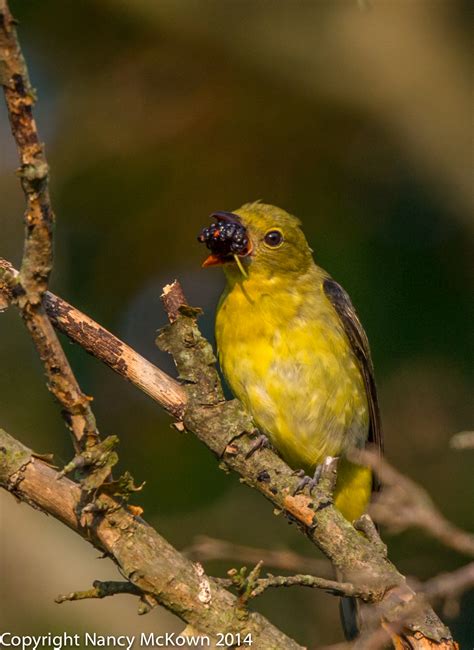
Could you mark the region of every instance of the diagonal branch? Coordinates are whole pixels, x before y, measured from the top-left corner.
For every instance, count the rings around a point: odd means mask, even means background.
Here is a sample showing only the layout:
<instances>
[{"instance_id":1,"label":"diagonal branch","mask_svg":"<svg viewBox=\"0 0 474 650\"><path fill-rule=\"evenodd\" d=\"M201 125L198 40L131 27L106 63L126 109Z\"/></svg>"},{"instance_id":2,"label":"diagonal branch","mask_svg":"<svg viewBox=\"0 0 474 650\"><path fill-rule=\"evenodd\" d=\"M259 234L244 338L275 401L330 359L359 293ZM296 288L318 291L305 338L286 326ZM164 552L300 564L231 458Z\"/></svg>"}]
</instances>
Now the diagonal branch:
<instances>
[{"instance_id":1,"label":"diagonal branch","mask_svg":"<svg viewBox=\"0 0 474 650\"><path fill-rule=\"evenodd\" d=\"M111 368L118 374L161 405L171 415L178 418L183 414L187 397L185 389L174 379L161 370L92 319L62 299L48 291L44 297L45 310L54 327ZM0 294L6 303L12 300L11 290L6 282L2 280L2 273L8 274L16 280L18 273L6 260L0 258Z\"/></svg>"},{"instance_id":2,"label":"diagonal branch","mask_svg":"<svg viewBox=\"0 0 474 650\"><path fill-rule=\"evenodd\" d=\"M181 288L175 283L166 288L164 301L172 324L159 334L159 345L173 356L186 390L123 345L101 350L101 356L109 358L108 365L154 397L170 412L182 418L182 423L211 449L227 467L238 472L244 482L258 489L275 505L286 513L354 585L354 592L375 602L381 618L389 622L405 619L405 630L393 636L394 640L414 648L428 647L425 641L444 648L454 648L450 634L428 605L418 601L404 578L386 558L379 546L357 532L332 505L329 476L324 476L316 495L294 495L297 480L288 466L270 450L262 450L250 457L251 442L247 433L253 430L253 424L236 399L226 403L214 364L212 349L200 333L196 321L197 311L187 306ZM144 522L106 493L100 495L103 508L89 511L89 518L78 518L81 505L81 488L62 476L5 433L0 432L0 484L21 499L52 514L114 558L124 576L138 589L153 596L192 625L214 636L222 629L253 633L258 648L300 647L258 615L239 608L239 601L203 573L203 568L188 561ZM35 99L16 34L15 24L5 0L0 0L0 82L3 86L13 135L17 145L21 164L19 174L26 201L24 254L19 274L4 268L0 278L0 290L18 307L43 363L49 388L61 405L65 419L73 434L76 452L97 444L98 434L89 399L80 389L45 310L57 311L58 304L48 305L47 287L52 264L52 237L54 217L49 195L48 166L32 112ZM91 350L101 346L91 340L93 324L82 315L82 326L72 336ZM71 309L69 305L69 311L58 316L56 326L71 330ZM139 362L140 378L130 359ZM106 337L109 342L115 338L108 332ZM146 390L154 380L158 386Z\"/></svg>"},{"instance_id":3,"label":"diagonal branch","mask_svg":"<svg viewBox=\"0 0 474 650\"><path fill-rule=\"evenodd\" d=\"M370 511L375 520L388 528L393 532L400 532L411 527L423 530L446 546L453 549L462 554L474 556L474 535L459 528L446 519L433 502L427 491L420 485L400 472L374 451L368 449L357 451L355 456L359 461L372 467L384 488L376 497L370 507Z\"/></svg>"},{"instance_id":4,"label":"diagonal branch","mask_svg":"<svg viewBox=\"0 0 474 650\"><path fill-rule=\"evenodd\" d=\"M203 633L208 634L214 639L222 631L252 635L252 648L260 650L274 650L281 647L290 650L302 650L301 646L280 631L258 613L242 610L237 598L205 574L201 566L188 560L155 531L151 526L107 495L100 495L107 508L104 515L96 517L91 526L83 527L78 516L81 494L79 486L65 477L60 478L57 471L37 457L27 448L0 429L0 485L21 500L55 517L113 559L133 588L144 594L150 594L163 606Z\"/></svg>"},{"instance_id":5,"label":"diagonal branch","mask_svg":"<svg viewBox=\"0 0 474 650\"><path fill-rule=\"evenodd\" d=\"M221 461L226 467L239 473L242 481L261 492L277 508L298 524L304 534L322 550L343 575L345 580L371 589L375 584L382 600L377 606L381 618L398 607L398 617L404 619L403 607L409 608L410 614L403 633L414 648L422 648L422 639L431 639L441 648L454 648L449 631L440 621L429 605L423 603L414 609L415 593L406 583L405 579L387 559L381 545L358 533L333 506L322 481L322 487L314 497L302 494L293 495L299 480L288 466L270 449L264 449L246 458L254 443L246 432L254 430L254 425L236 399L225 403L222 395L219 378L213 366L215 359L208 343L202 338L196 324L196 311L185 307L177 310L175 300L171 301L168 288L168 300L175 311L175 320L159 337L161 347L173 353L181 379L185 382L187 398L181 402L173 396L172 409L154 383L158 375L148 372L130 373L127 364L110 364L106 350L98 341L112 335L88 318L88 323L98 335L90 340L81 325L86 317L56 296L46 302L48 312L58 328L112 368L124 376L170 412L175 408L180 409L186 428L197 436ZM134 370L141 367L140 356L132 350L128 349ZM174 381L165 374L165 386ZM65 311L67 318L59 316Z\"/></svg>"},{"instance_id":6,"label":"diagonal branch","mask_svg":"<svg viewBox=\"0 0 474 650\"><path fill-rule=\"evenodd\" d=\"M76 452L96 442L98 437L95 418L90 405L91 398L83 393L76 379L55 332L52 324L41 304L33 306L28 303L21 313L25 324L33 340L44 368L48 388L61 406L61 413L72 434L73 441ZM22 288L20 283L16 281L18 274L11 273L8 269L8 264L0 260L0 290L4 304L15 301L15 293Z\"/></svg>"},{"instance_id":7,"label":"diagonal branch","mask_svg":"<svg viewBox=\"0 0 474 650\"><path fill-rule=\"evenodd\" d=\"M456 647L448 630L441 622L427 603L420 602L403 577L387 559L383 545L359 534L333 505L330 492L333 477L330 469L324 470L315 495L295 494L298 479L290 469L272 450L263 448L249 457L253 444L248 432L255 430L252 421L237 400L225 402L217 372L212 348L199 331L196 319L200 311L183 304L177 309L170 296L174 291L183 300L182 288L176 282L166 288L164 305L173 304L172 323L158 333L157 345L172 355L181 378L185 383L188 395L188 400L183 420L185 428L193 433L221 459L221 463L238 472L244 482L260 491L292 520L296 521L308 538L326 554L345 579L372 594L371 600L379 617L389 623L398 618L405 618L405 610L411 610L402 632L393 635L394 642L416 648L427 647L428 642L444 648Z\"/></svg>"},{"instance_id":8,"label":"diagonal branch","mask_svg":"<svg viewBox=\"0 0 474 650\"><path fill-rule=\"evenodd\" d=\"M459 615L459 600L463 594L474 587L474 561L460 568L448 573L442 573L424 582L410 579L422 597L427 599L431 602L441 602L446 616L453 618ZM375 625L371 626L368 630L353 643L340 643L320 648L319 650L382 650L388 647L390 638L386 627L380 625L379 621L374 621ZM401 619L392 625L399 631L402 629L405 621ZM432 650L432 646L426 646L426 650Z\"/></svg>"},{"instance_id":9,"label":"diagonal branch","mask_svg":"<svg viewBox=\"0 0 474 650\"><path fill-rule=\"evenodd\" d=\"M52 323L55 327L77 343L92 355L97 357L121 376L132 383L143 392L159 403L172 415L178 418L182 415L187 398L186 392L182 386L175 380L139 354L129 346L81 312L48 291L45 297L45 308Z\"/></svg>"},{"instance_id":10,"label":"diagonal branch","mask_svg":"<svg viewBox=\"0 0 474 650\"><path fill-rule=\"evenodd\" d=\"M451 572L447 572L439 574L419 586L419 590L432 602L441 601L443 604L443 610L448 617L453 618L459 615L460 604L459 603L461 596L466 592L474 588L474 561Z\"/></svg>"}]
</instances>

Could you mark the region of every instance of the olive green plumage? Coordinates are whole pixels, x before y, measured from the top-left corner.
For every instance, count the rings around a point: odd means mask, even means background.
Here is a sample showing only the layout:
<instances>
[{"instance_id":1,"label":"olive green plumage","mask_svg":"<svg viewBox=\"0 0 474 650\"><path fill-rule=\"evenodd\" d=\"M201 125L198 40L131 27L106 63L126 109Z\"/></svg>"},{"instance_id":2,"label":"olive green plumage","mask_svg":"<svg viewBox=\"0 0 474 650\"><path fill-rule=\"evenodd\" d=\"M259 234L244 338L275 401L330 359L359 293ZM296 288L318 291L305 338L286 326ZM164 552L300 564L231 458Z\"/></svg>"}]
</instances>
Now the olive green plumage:
<instances>
[{"instance_id":1,"label":"olive green plumage","mask_svg":"<svg viewBox=\"0 0 474 650\"><path fill-rule=\"evenodd\" d=\"M369 438L380 441L380 428L371 361L366 337L347 295L313 260L312 252L301 229L299 220L274 206L254 202L235 211L246 228L251 244L251 254L240 258L244 273L234 261L224 264L227 286L219 304L216 319L216 336L221 367L232 390L251 413L257 425L291 466L312 473L327 455L341 456L335 495L335 504L348 519L356 519L365 509L371 494L372 480L370 470L350 463L343 456L352 447L362 447Z\"/></svg>"}]
</instances>

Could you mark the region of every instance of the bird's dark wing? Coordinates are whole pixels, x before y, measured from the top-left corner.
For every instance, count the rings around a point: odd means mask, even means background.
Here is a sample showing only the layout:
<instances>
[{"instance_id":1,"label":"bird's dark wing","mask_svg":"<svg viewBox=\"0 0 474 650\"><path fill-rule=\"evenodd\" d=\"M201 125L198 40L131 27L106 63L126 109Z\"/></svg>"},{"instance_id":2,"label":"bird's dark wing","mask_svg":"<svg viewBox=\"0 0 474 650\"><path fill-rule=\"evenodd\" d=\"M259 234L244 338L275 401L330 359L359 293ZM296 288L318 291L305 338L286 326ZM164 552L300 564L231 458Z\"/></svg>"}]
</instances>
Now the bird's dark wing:
<instances>
[{"instance_id":1,"label":"bird's dark wing","mask_svg":"<svg viewBox=\"0 0 474 650\"><path fill-rule=\"evenodd\" d=\"M360 321L349 297L345 290L333 279L328 278L323 281L323 289L327 297L332 304L343 326L353 351L359 362L366 390L369 412L370 424L368 441L375 445L380 454L383 452L383 440L380 415L372 361L367 337Z\"/></svg>"}]
</instances>

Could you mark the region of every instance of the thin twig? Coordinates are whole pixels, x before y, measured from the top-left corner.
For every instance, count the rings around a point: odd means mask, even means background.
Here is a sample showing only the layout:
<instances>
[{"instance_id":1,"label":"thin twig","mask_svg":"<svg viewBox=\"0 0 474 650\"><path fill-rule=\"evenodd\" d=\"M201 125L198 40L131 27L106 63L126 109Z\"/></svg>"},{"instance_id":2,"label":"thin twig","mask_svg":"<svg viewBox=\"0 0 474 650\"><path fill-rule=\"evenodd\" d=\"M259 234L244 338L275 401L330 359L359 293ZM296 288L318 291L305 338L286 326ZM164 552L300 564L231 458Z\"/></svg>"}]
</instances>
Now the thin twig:
<instances>
[{"instance_id":1,"label":"thin twig","mask_svg":"<svg viewBox=\"0 0 474 650\"><path fill-rule=\"evenodd\" d=\"M229 578L216 578L219 584L236 587L239 593L240 598L243 603L262 594L269 588L300 586L320 589L337 596L357 597L365 601L379 601L383 594L367 586L358 587L350 583L344 583L316 576L305 574L300 574L289 576L275 576L268 573L266 578L259 578L264 560L260 560L249 573L246 566L238 570L234 568L227 571Z\"/></svg>"},{"instance_id":2,"label":"thin twig","mask_svg":"<svg viewBox=\"0 0 474 650\"><path fill-rule=\"evenodd\" d=\"M298 574L290 576L273 576L269 573L267 578L260 578L255 581L255 585L249 594L250 598L258 597L270 588L299 586L320 589L334 595L341 596L356 597L364 600L368 600L380 597L375 591L363 586L360 588L351 583L332 580L310 575ZM218 582L223 585L228 586L234 584L232 578L217 578Z\"/></svg>"},{"instance_id":3,"label":"thin twig","mask_svg":"<svg viewBox=\"0 0 474 650\"><path fill-rule=\"evenodd\" d=\"M449 618L454 618L459 615L460 603L461 596L466 592L474 588L474 561L454 571L441 573L428 580L423 583L415 582L413 583L416 589L423 594L430 602L435 603L441 602L443 614Z\"/></svg>"},{"instance_id":4,"label":"thin twig","mask_svg":"<svg viewBox=\"0 0 474 650\"><path fill-rule=\"evenodd\" d=\"M95 443L98 433L89 398L81 391L42 304L52 266L52 241L54 217L49 196L48 167L43 146L39 138L32 110L35 100L27 69L16 34L15 22L9 10L6 0L0 0L0 83L3 87L13 136L17 145L21 165L18 173L26 200L24 252L20 272L15 276L3 274L2 283L10 282L10 297L19 307L26 326L34 342L45 370L48 387L61 405L63 416L72 433L76 451Z\"/></svg>"},{"instance_id":5,"label":"thin twig","mask_svg":"<svg viewBox=\"0 0 474 650\"><path fill-rule=\"evenodd\" d=\"M387 527L394 532L399 532L411 527L420 528L445 545L465 555L474 556L474 535L457 527L444 517L435 505L426 490L414 481L401 473L388 463L386 459L370 450L359 450L356 455L359 461L372 467L385 488L376 495L374 501L370 507L370 513L377 522Z\"/></svg>"},{"instance_id":6,"label":"thin twig","mask_svg":"<svg viewBox=\"0 0 474 650\"><path fill-rule=\"evenodd\" d=\"M128 581L103 581L95 580L91 589L83 591L76 591L65 594L58 595L55 599L56 604L61 604L67 601L74 601L88 599L100 599L120 594L128 594L140 597L137 612L140 616L148 613L159 604L156 598L151 594L144 592Z\"/></svg>"},{"instance_id":7,"label":"thin twig","mask_svg":"<svg viewBox=\"0 0 474 650\"><path fill-rule=\"evenodd\" d=\"M127 581L99 581L97 580L93 582L93 586L90 590L69 592L68 594L63 594L59 595L55 598L55 602L59 604L63 603L67 601L72 601L88 599L100 599L119 594L128 594L141 596L143 592L131 583Z\"/></svg>"},{"instance_id":8,"label":"thin twig","mask_svg":"<svg viewBox=\"0 0 474 650\"><path fill-rule=\"evenodd\" d=\"M353 523L355 529L363 533L372 544L380 552L383 557L388 557L388 550L386 545L381 538L376 526L370 516L365 512L362 516Z\"/></svg>"},{"instance_id":9,"label":"thin twig","mask_svg":"<svg viewBox=\"0 0 474 650\"><path fill-rule=\"evenodd\" d=\"M45 306L48 316L55 327L88 352L107 365L121 376L157 402L169 413L175 417L180 418L184 410L187 398L186 391L179 383L96 322L60 298L47 291L45 298Z\"/></svg>"}]
</instances>

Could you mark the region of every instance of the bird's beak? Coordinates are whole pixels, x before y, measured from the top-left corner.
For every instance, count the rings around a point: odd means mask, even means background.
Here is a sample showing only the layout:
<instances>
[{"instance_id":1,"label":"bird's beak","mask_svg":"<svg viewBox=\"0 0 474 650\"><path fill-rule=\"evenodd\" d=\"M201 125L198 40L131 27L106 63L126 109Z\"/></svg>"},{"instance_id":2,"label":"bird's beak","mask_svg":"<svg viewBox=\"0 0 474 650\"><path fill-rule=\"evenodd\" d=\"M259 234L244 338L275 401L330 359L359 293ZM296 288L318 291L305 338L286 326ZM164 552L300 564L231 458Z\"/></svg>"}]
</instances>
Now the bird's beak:
<instances>
[{"instance_id":1,"label":"bird's beak","mask_svg":"<svg viewBox=\"0 0 474 650\"><path fill-rule=\"evenodd\" d=\"M205 268L213 266L223 265L224 263L223 259L218 255L213 253L214 254L211 254L206 258L202 264L202 268Z\"/></svg>"},{"instance_id":2,"label":"bird's beak","mask_svg":"<svg viewBox=\"0 0 474 650\"><path fill-rule=\"evenodd\" d=\"M250 240L247 250L244 255L224 256L215 253L211 253L204 261L201 266L205 268L216 266L221 266L229 262L232 262L235 257L243 258L252 254L253 248L252 242Z\"/></svg>"}]
</instances>

